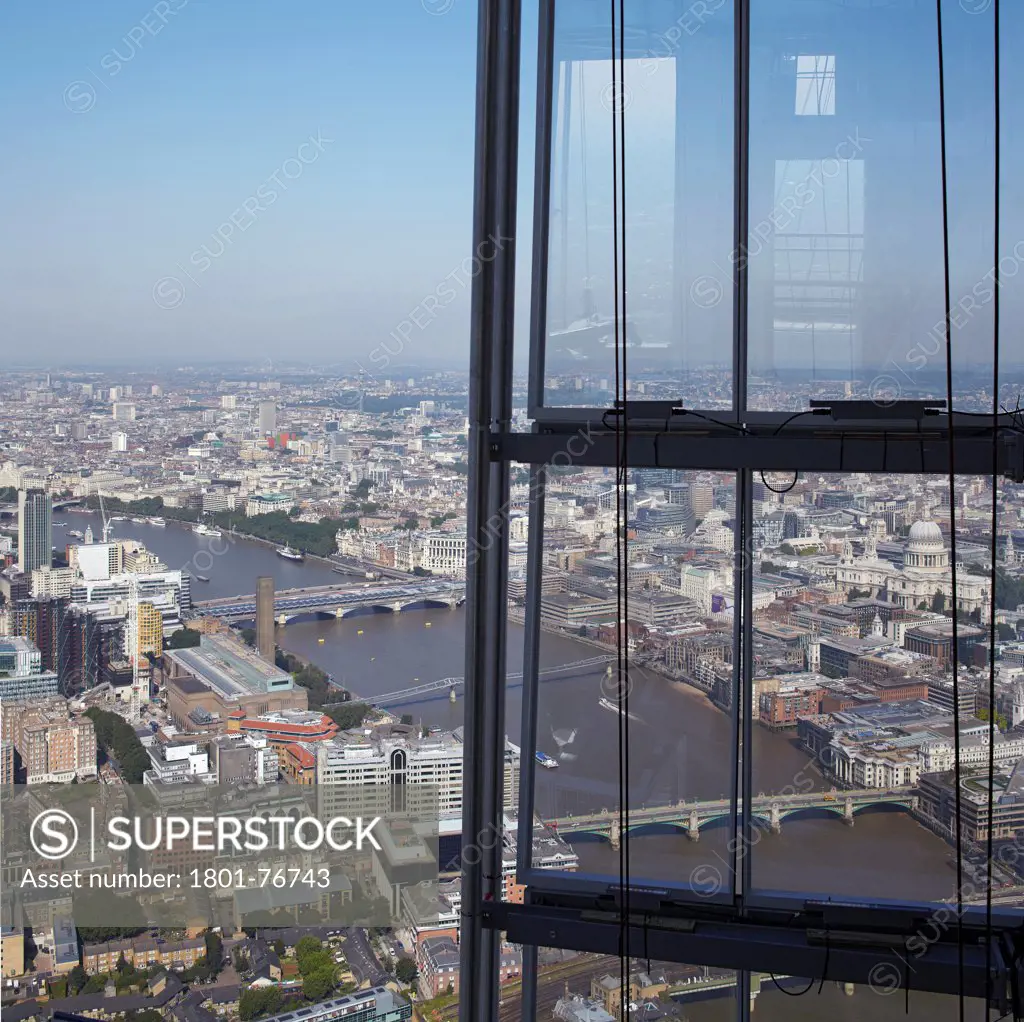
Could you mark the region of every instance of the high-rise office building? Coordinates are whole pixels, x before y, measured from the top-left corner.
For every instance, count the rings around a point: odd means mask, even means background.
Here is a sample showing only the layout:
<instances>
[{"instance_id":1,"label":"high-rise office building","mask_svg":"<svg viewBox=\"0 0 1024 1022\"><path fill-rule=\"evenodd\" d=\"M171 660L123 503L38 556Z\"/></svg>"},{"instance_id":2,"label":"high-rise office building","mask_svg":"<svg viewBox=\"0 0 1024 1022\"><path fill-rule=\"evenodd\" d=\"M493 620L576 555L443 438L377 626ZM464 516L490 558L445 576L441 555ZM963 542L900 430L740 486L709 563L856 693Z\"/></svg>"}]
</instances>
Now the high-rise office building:
<instances>
[{"instance_id":1,"label":"high-rise office building","mask_svg":"<svg viewBox=\"0 0 1024 1022\"><path fill-rule=\"evenodd\" d=\"M136 417L136 407L134 403L130 402L116 401L113 406L113 418L117 421L134 421Z\"/></svg>"},{"instance_id":2,"label":"high-rise office building","mask_svg":"<svg viewBox=\"0 0 1024 1022\"><path fill-rule=\"evenodd\" d=\"M220 396L221 410L235 410L237 402L236 395L232 394L225 394Z\"/></svg>"},{"instance_id":3,"label":"high-rise office building","mask_svg":"<svg viewBox=\"0 0 1024 1022\"><path fill-rule=\"evenodd\" d=\"M59 671L65 649L65 622L69 600L55 597L19 599L11 605L10 627L13 635L25 637L37 646L41 654L41 666L44 671Z\"/></svg>"},{"instance_id":4,"label":"high-rise office building","mask_svg":"<svg viewBox=\"0 0 1024 1022\"><path fill-rule=\"evenodd\" d=\"M259 401L259 418L258 422L259 432L262 435L272 434L276 431L277 419L276 413L277 407L276 402L272 400Z\"/></svg>"},{"instance_id":5,"label":"high-rise office building","mask_svg":"<svg viewBox=\"0 0 1024 1022\"><path fill-rule=\"evenodd\" d=\"M690 501L697 523L701 522L714 506L714 488L710 482L695 480L690 487Z\"/></svg>"},{"instance_id":6,"label":"high-rise office building","mask_svg":"<svg viewBox=\"0 0 1024 1022\"><path fill-rule=\"evenodd\" d=\"M111 450L114 452L127 452L128 435L121 431L114 431L111 437Z\"/></svg>"},{"instance_id":7,"label":"high-rise office building","mask_svg":"<svg viewBox=\"0 0 1024 1022\"><path fill-rule=\"evenodd\" d=\"M22 572L30 573L38 567L52 567L52 543L51 539L52 505L50 496L41 489L19 490L18 502L19 518L18 517L19 567Z\"/></svg>"},{"instance_id":8,"label":"high-rise office building","mask_svg":"<svg viewBox=\"0 0 1024 1022\"><path fill-rule=\"evenodd\" d=\"M138 605L138 623L137 627L138 643L137 655L142 658L149 654L159 654L162 648L163 634L163 616L160 609L149 601L140 601Z\"/></svg>"},{"instance_id":9,"label":"high-rise office building","mask_svg":"<svg viewBox=\"0 0 1024 1022\"><path fill-rule=\"evenodd\" d=\"M274 626L274 581L272 577L263 576L257 579L256 602L256 615L257 647L262 658L270 663L274 663L275 659Z\"/></svg>"}]
</instances>

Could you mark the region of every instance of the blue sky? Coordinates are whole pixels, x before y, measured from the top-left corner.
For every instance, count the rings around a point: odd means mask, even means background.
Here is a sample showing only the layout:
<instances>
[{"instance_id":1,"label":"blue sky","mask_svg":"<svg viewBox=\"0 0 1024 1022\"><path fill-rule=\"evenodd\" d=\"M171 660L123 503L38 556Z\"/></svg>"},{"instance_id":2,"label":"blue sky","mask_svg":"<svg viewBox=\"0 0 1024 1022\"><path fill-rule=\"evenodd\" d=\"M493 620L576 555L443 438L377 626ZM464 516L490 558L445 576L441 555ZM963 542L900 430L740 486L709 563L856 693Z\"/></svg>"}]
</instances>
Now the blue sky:
<instances>
[{"instance_id":1,"label":"blue sky","mask_svg":"<svg viewBox=\"0 0 1024 1022\"><path fill-rule=\"evenodd\" d=\"M4 96L0 124L8 156L0 173L5 188L2 313L15 344L52 359L137 356L140 348L174 346L186 359L216 350L223 358L286 353L341 360L372 348L470 251L476 12L474 0L441 1L442 15L413 2L360 3L314 0L285 4L167 0L166 4L107 0L94 4L23 2L5 2L2 14ZM429 338L439 353L458 357L464 353L468 289ZM158 308L153 284L171 274L182 282L185 296L175 308ZM216 232L234 213L236 229L226 242Z\"/></svg>"},{"instance_id":2,"label":"blue sky","mask_svg":"<svg viewBox=\"0 0 1024 1022\"><path fill-rule=\"evenodd\" d=\"M447 278L456 293L426 325L407 330L402 360L466 365L470 280L461 268L470 253L477 0L291 0L108 0L87 5L47 0L7 0L0 8L1 130L4 141L0 316L10 350L50 365L101 358L281 358L367 365ZM909 377L942 367L933 330L942 318L937 82L933 0L776 0L756 6L752 33L751 230L775 217L787 191L816 180L820 165L862 138L862 168L812 185L816 195L777 231L822 237L843 222L857 225L864 254L808 264L785 254L785 273L832 274L843 259L858 267L856 337L835 330L850 313L836 307L774 308L781 264L777 240L751 263L751 363L758 371L809 366L807 333L778 327L818 318L813 365L824 374L884 371ZM630 299L639 337L672 343L676 366L721 358L730 348L729 270L732 252L731 1L643 0L643 41L628 68ZM610 312L610 125L606 2L562 0L557 35L561 53L587 37L587 79L574 85L563 204L557 115L552 230L567 207L566 260L552 244L551 319L581 315L588 271L599 312ZM991 268L992 198L991 2L945 0L953 300L971 295ZM1014 170L1024 146L1011 100L1024 89L1024 64L1012 58L1024 28L1024 5L1004 3L1004 289L1007 352L1019 363L1024 225ZM526 325L531 203L534 27L525 6L521 150L519 327ZM991 360L991 299L974 302L954 336L959 364L983 367ZM805 57L831 61L830 106L821 116L798 115L797 68ZM673 174L677 71L679 78L684 207L677 206ZM686 300L680 335L673 334L672 277ZM674 256L672 232L677 216L682 246Z\"/></svg>"}]
</instances>

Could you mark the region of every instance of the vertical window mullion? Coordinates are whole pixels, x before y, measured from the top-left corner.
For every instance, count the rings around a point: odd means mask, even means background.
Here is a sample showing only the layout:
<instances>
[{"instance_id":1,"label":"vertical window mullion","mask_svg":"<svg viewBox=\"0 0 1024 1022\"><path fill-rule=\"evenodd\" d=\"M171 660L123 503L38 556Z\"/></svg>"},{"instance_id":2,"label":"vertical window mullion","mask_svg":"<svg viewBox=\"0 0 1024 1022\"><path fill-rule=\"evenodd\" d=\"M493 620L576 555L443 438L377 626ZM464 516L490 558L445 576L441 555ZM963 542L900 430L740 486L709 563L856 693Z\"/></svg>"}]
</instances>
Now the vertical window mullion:
<instances>
[{"instance_id":1,"label":"vertical window mullion","mask_svg":"<svg viewBox=\"0 0 1024 1022\"><path fill-rule=\"evenodd\" d=\"M537 80L531 299L528 389L528 413L534 418L544 403L544 377L546 350L551 194L552 135L554 96L554 74L555 0L539 0L538 25ZM564 89L568 90L572 64L567 60L562 62ZM562 131L568 132L567 122Z\"/></svg>"},{"instance_id":2,"label":"vertical window mullion","mask_svg":"<svg viewBox=\"0 0 1024 1022\"><path fill-rule=\"evenodd\" d=\"M517 839L517 882L525 885L532 864L532 838L534 809L539 670L541 631L540 625L543 579L544 526L546 475L546 466L531 466L530 489L531 498L529 510L526 597L524 612L524 642L519 809Z\"/></svg>"},{"instance_id":3,"label":"vertical window mullion","mask_svg":"<svg viewBox=\"0 0 1024 1022\"><path fill-rule=\"evenodd\" d=\"M750 53L749 25L750 21L750 0L734 0L734 206L734 221L732 258L734 278L733 300L733 407L738 419L743 420L747 405L747 366L748 270L745 255L749 230L749 144L750 138L749 107Z\"/></svg>"},{"instance_id":4,"label":"vertical window mullion","mask_svg":"<svg viewBox=\"0 0 1024 1022\"><path fill-rule=\"evenodd\" d=\"M754 540L752 531L753 519L753 470L744 470L739 473L736 503L737 522L736 531L740 539L739 570L742 577L740 593L734 600L735 613L740 612L741 645L742 656L739 668L739 704L737 709L740 719L740 736L739 763L742 773L739 788L741 803L740 809L741 831L735 855L738 860L739 874L738 881L741 906L751 888L752 875L753 823L751 805L753 778L753 576ZM738 604L742 598L742 609Z\"/></svg>"}]
</instances>

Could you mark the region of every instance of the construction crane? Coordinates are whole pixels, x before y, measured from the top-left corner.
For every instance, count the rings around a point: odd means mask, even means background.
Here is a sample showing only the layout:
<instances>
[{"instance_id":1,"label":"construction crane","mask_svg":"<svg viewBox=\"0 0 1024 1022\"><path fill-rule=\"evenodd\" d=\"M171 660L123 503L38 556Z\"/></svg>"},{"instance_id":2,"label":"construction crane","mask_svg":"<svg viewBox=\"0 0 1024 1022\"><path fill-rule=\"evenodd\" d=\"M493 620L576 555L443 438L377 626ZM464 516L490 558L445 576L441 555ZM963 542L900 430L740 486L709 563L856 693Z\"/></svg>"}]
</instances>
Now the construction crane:
<instances>
[{"instance_id":1,"label":"construction crane","mask_svg":"<svg viewBox=\"0 0 1024 1022\"><path fill-rule=\"evenodd\" d=\"M102 493L97 491L102 522L102 541L104 544L109 543L112 526L105 511L105 506L103 500Z\"/></svg>"},{"instance_id":2,"label":"construction crane","mask_svg":"<svg viewBox=\"0 0 1024 1022\"><path fill-rule=\"evenodd\" d=\"M139 663L140 655L139 602L138 580L134 574L128 574L128 610L126 622L126 642L132 670L132 679L130 701L130 719L133 724L141 721L141 711L143 703L143 694L141 689ZM144 700L148 702L148 691Z\"/></svg>"}]
</instances>

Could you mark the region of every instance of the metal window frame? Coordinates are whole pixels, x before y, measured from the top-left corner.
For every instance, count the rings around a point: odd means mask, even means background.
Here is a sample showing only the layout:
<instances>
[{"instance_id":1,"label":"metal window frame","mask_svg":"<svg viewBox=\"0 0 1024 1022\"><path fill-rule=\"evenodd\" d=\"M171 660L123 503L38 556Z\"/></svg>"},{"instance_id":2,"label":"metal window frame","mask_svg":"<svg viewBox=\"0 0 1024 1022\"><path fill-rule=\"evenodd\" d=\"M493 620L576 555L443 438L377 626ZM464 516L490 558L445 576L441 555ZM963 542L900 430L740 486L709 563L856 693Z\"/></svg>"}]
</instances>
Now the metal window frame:
<instances>
[{"instance_id":1,"label":"metal window frame","mask_svg":"<svg viewBox=\"0 0 1024 1022\"><path fill-rule=\"evenodd\" d=\"M546 307L554 0L540 0L537 132L530 411L543 412L529 434L510 430L515 240L500 246L473 281L468 453L470 466L468 522L464 844L476 844L482 854L463 861L461 1019L473 1022L498 1017L498 949L502 934L524 945L524 1009L536 1004L536 948L544 946L622 953L621 889L606 879L536 870L530 861L537 721L539 615L546 466L558 455L563 465L615 466L615 439L604 408L539 409ZM739 1015L746 1018L745 973L752 969L870 984L882 964L912 989L982 997L992 990L1000 1007L1020 985L1024 945L1019 912L995 910L993 935L986 932L982 910L966 909L961 924L969 943L959 949L955 922L912 958L907 943L941 906L878 900L830 902L827 895L754 889L749 856L744 857L729 893L705 899L682 886L633 881L625 948L630 955L738 970ZM627 459L630 466L737 472L738 546L752 539L752 473L765 470L947 475L952 453L959 474L991 476L994 443L1001 475L1024 481L1024 445L1007 415L994 432L990 421L967 416L898 419L883 405L872 418L814 415L782 427L789 413L746 411L747 272L740 264L734 285L733 409L705 412L714 422L671 409L630 418ZM515 236L520 0L479 0L477 133L473 244ZM532 467L517 879L528 887L524 905L501 901L501 839L504 759L508 467L514 461ZM741 754L752 742L751 660L752 562L743 557L735 570L741 619L734 636L733 789L742 796L733 808L732 835L751 841L751 759ZM734 0L736 61L735 240L746 237L749 116L749 0ZM578 431L590 440L578 454L566 443ZM964 989L959 990L959 956L964 956Z\"/></svg>"}]
</instances>

